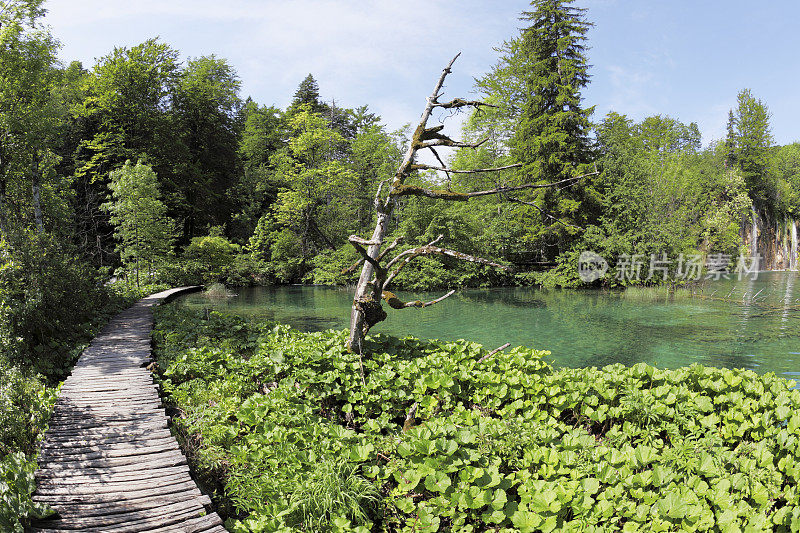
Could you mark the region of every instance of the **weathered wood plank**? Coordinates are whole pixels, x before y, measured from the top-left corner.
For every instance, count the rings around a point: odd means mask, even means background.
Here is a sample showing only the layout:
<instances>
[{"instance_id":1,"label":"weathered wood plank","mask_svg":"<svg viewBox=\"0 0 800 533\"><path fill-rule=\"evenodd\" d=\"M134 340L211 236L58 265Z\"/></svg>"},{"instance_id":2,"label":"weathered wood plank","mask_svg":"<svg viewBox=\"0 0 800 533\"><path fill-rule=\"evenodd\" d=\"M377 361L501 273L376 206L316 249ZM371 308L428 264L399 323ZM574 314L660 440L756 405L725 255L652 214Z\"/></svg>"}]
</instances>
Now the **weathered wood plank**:
<instances>
[{"instance_id":1,"label":"weathered wood plank","mask_svg":"<svg viewBox=\"0 0 800 533\"><path fill-rule=\"evenodd\" d=\"M128 502L162 497L167 498L183 498L187 496L194 498L200 498L201 494L194 483L190 486L186 483L161 486L151 489L144 489L136 491L109 493L99 493L94 495L82 494L34 495L33 501L45 503L57 509L66 506L78 504L96 504L117 503L124 504Z\"/></svg>"},{"instance_id":2,"label":"weathered wood plank","mask_svg":"<svg viewBox=\"0 0 800 533\"><path fill-rule=\"evenodd\" d=\"M164 496L148 497L144 499L116 501L109 503L73 503L69 504L59 503L59 514L60 518L100 516L130 512L147 510L177 503L193 501L202 506L211 506L211 499L205 495L198 496L193 492L185 492Z\"/></svg>"},{"instance_id":3,"label":"weathered wood plank","mask_svg":"<svg viewBox=\"0 0 800 533\"><path fill-rule=\"evenodd\" d=\"M194 533L202 532L212 527L221 526L223 521L215 513L205 516L189 520L182 524L167 528L162 528L150 530L150 533L165 533L169 532Z\"/></svg>"},{"instance_id":4,"label":"weathered wood plank","mask_svg":"<svg viewBox=\"0 0 800 533\"><path fill-rule=\"evenodd\" d=\"M106 426L98 427L70 428L49 428L45 435L45 439L49 439L52 434L63 436L69 435L79 437L94 437L99 438L105 436L121 436L134 434L145 434L149 431L163 430L168 428L167 418L161 420L141 422L135 425L127 424L110 424Z\"/></svg>"},{"instance_id":5,"label":"weathered wood plank","mask_svg":"<svg viewBox=\"0 0 800 533\"><path fill-rule=\"evenodd\" d=\"M198 499L170 503L159 507L142 510L84 516L77 515L42 521L42 525L51 528L68 528L72 529L83 528L95 528L134 523L146 520L150 523L160 524L165 516L175 516L184 513L194 514L196 516L204 512L204 507Z\"/></svg>"},{"instance_id":6,"label":"weathered wood plank","mask_svg":"<svg viewBox=\"0 0 800 533\"><path fill-rule=\"evenodd\" d=\"M145 481L153 482L157 483L168 477L175 475L189 475L189 470L187 466L179 466L154 469L143 471L125 472L113 474L96 474L92 475L82 474L78 474L71 476L60 476L56 478L42 478L38 484L39 488L55 485L84 484L88 482L100 483L122 481L134 482Z\"/></svg>"},{"instance_id":7,"label":"weathered wood plank","mask_svg":"<svg viewBox=\"0 0 800 533\"><path fill-rule=\"evenodd\" d=\"M146 429L139 431L126 433L122 435L114 435L78 437L70 435L59 438L55 435L48 435L48 439L44 442L41 448L42 450L53 449L61 449L87 447L94 446L105 443L109 444L124 443L128 442L133 443L150 440L155 440L172 437L171 433L167 429L155 430Z\"/></svg>"},{"instance_id":8,"label":"weathered wood plank","mask_svg":"<svg viewBox=\"0 0 800 533\"><path fill-rule=\"evenodd\" d=\"M150 434L135 440L128 438L124 440L113 441L108 439L91 441L87 440L74 442L50 443L47 447L43 446L40 451L39 459L48 454L56 456L63 455L71 455L97 452L110 449L140 448L153 445L156 446L167 443L174 443L174 438L167 432L162 431L159 435Z\"/></svg>"},{"instance_id":9,"label":"weathered wood plank","mask_svg":"<svg viewBox=\"0 0 800 533\"><path fill-rule=\"evenodd\" d=\"M175 451L175 443L167 441L157 445L114 447L76 454L66 454L55 452L40 453L40 460L47 462L56 461L61 462L88 461L100 459L133 458L144 455L151 455L158 452Z\"/></svg>"}]
</instances>

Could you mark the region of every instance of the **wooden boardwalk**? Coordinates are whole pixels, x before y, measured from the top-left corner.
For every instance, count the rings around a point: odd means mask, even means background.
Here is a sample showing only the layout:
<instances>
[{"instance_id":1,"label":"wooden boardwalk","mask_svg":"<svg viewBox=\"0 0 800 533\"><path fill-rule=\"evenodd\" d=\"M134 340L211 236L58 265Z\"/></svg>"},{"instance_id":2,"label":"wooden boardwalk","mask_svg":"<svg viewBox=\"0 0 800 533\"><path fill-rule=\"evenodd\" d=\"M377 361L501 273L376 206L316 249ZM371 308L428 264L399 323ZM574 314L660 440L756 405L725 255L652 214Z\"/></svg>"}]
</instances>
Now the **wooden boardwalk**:
<instances>
[{"instance_id":1,"label":"wooden boardwalk","mask_svg":"<svg viewBox=\"0 0 800 533\"><path fill-rule=\"evenodd\" d=\"M201 493L190 476L186 460L168 428L167 419L150 372L146 367L151 360L150 335L152 328L152 307L182 289L175 289L153 295L140 301L114 318L82 354L71 375L64 383L41 449L34 500L48 503L58 515L34 523L32 532L72 531L155 532L225 532L219 516L209 510L210 499Z\"/></svg>"}]
</instances>

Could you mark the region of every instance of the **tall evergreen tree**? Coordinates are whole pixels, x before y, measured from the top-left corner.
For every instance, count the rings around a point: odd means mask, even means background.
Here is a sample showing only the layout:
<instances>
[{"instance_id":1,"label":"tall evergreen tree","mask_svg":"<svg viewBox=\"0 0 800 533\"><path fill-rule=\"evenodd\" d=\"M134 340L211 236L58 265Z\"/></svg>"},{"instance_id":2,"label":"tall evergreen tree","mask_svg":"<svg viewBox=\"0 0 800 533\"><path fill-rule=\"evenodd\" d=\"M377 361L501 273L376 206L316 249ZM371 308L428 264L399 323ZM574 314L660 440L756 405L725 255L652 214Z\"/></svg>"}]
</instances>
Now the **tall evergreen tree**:
<instances>
[{"instance_id":1,"label":"tall evergreen tree","mask_svg":"<svg viewBox=\"0 0 800 533\"><path fill-rule=\"evenodd\" d=\"M535 181L543 184L563 181L584 173L593 156L590 138L592 107L582 107L581 91L589 82L589 66L586 54L586 34L592 25L585 17L585 10L572 5L572 0L534 0L530 5L535 9L523 13L521 19L528 24L517 38L505 43L499 50L503 55L490 74L478 81L478 88L487 94L486 101L499 106L499 110L489 110L476 124L486 135L504 145L514 160L524 164L519 179L523 182ZM542 259L549 260L568 247L579 228L597 218L600 207L599 195L585 179L569 187L545 188L522 195L529 206L519 208L516 225L526 234L527 248L540 250ZM493 133L504 128L514 133L497 135Z\"/></svg>"},{"instance_id":2,"label":"tall evergreen tree","mask_svg":"<svg viewBox=\"0 0 800 533\"><path fill-rule=\"evenodd\" d=\"M763 207L774 205L776 198L775 186L771 181L767 171L770 153L773 142L769 120L770 114L766 105L759 99L752 95L750 89L743 89L737 96L737 108L733 110L734 138L734 151L736 164L743 173L750 195L756 205Z\"/></svg>"},{"instance_id":3,"label":"tall evergreen tree","mask_svg":"<svg viewBox=\"0 0 800 533\"><path fill-rule=\"evenodd\" d=\"M725 144L725 166L729 168L736 166L736 134L735 130L736 124L732 108L729 111L727 125L727 134Z\"/></svg>"},{"instance_id":4,"label":"tall evergreen tree","mask_svg":"<svg viewBox=\"0 0 800 533\"><path fill-rule=\"evenodd\" d=\"M588 64L585 44L586 34L592 25L584 17L585 10L571 6L573 0L534 0L535 11L523 13L522 20L532 24L521 33L519 49L525 67L523 76L526 98L522 106L519 124L511 141L512 152L523 165L523 175L544 182L557 182L579 174L591 159L589 133L591 128L590 117L594 109L582 107L581 89L589 83ZM582 199L580 193L545 189L544 198L545 210L576 220Z\"/></svg>"},{"instance_id":5,"label":"tall evergreen tree","mask_svg":"<svg viewBox=\"0 0 800 533\"><path fill-rule=\"evenodd\" d=\"M312 113L322 113L327 110L327 106L320 100L319 86L312 74L308 74L300 84L294 95L294 97L287 113L291 115L300 111L303 106L309 106Z\"/></svg>"},{"instance_id":6,"label":"tall evergreen tree","mask_svg":"<svg viewBox=\"0 0 800 533\"><path fill-rule=\"evenodd\" d=\"M521 111L521 119L512 142L514 153L524 165L524 174L548 181L555 181L573 176L576 167L589 161L589 132L591 128L590 118L594 108L583 108L580 90L589 83L588 64L584 43L591 24L584 19L585 10L571 6L573 0L535 0L532 4L536 9L531 12L523 12L522 20L532 24L522 32L520 39L520 52L525 68L523 75L526 98Z\"/></svg>"}]
</instances>

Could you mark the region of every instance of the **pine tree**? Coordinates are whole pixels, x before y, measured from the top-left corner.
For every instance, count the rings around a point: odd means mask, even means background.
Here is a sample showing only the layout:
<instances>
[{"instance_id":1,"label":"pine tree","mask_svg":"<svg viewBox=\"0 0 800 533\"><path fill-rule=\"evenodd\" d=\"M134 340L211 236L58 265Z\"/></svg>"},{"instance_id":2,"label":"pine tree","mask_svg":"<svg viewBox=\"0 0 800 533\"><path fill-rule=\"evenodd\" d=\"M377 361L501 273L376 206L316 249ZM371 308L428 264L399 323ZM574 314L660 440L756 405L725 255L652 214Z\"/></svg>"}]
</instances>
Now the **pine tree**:
<instances>
[{"instance_id":1,"label":"pine tree","mask_svg":"<svg viewBox=\"0 0 800 533\"><path fill-rule=\"evenodd\" d=\"M523 73L526 99L523 104L519 125L511 142L513 154L523 163L523 174L545 181L552 182L573 176L579 166L590 162L589 135L591 127L590 118L594 108L581 108L581 91L589 82L588 65L584 43L591 24L584 19L585 10L571 6L571 0L534 0L535 11L523 13L522 20L533 23L521 33L519 51L526 66Z\"/></svg>"},{"instance_id":2,"label":"pine tree","mask_svg":"<svg viewBox=\"0 0 800 533\"><path fill-rule=\"evenodd\" d=\"M725 163L726 167L731 168L735 166L737 161L736 154L736 131L735 133L736 123L732 108L729 111L727 126L727 134L725 144L725 157L726 155Z\"/></svg>"},{"instance_id":3,"label":"pine tree","mask_svg":"<svg viewBox=\"0 0 800 533\"><path fill-rule=\"evenodd\" d=\"M522 15L521 20L530 23L516 40L506 44L506 74L516 78L514 93L518 116L514 133L508 143L512 156L523 165L521 180L554 183L585 173L592 158L590 138L592 107L582 108L581 90L589 83L588 64L585 45L586 35L592 24L585 19L585 10L572 6L572 0L534 0L531 4L535 9ZM530 226L528 240L537 242L552 251L547 253L550 257L567 249L578 227L591 222L599 212L599 195L584 181L565 188L548 188L531 193L529 199L538 206L539 213L531 212L531 217L539 217L540 225ZM549 222L556 219L562 222L555 224Z\"/></svg>"},{"instance_id":4,"label":"pine tree","mask_svg":"<svg viewBox=\"0 0 800 533\"><path fill-rule=\"evenodd\" d=\"M320 99L319 86L312 74L308 74L308 76L301 82L296 91L292 102L287 112L289 115L293 115L300 110L302 106L306 105L310 106L310 110L315 113L322 113L327 111L327 107Z\"/></svg>"}]
</instances>

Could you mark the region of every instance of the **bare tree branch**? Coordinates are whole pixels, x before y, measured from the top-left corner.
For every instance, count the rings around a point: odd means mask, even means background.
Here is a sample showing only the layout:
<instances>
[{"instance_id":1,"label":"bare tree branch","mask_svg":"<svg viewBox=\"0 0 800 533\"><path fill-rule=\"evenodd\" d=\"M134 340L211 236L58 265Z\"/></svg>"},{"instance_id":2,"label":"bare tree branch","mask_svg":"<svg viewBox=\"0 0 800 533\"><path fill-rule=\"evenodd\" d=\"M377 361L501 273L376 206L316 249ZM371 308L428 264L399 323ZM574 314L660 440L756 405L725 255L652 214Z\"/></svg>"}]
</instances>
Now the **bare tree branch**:
<instances>
[{"instance_id":1,"label":"bare tree branch","mask_svg":"<svg viewBox=\"0 0 800 533\"><path fill-rule=\"evenodd\" d=\"M469 148L476 149L490 140L487 138L475 143L462 142L453 140L445 136L441 136L444 137L428 141L420 141L414 146L418 149L431 148L431 147L442 146L458 148Z\"/></svg>"},{"instance_id":2,"label":"bare tree branch","mask_svg":"<svg viewBox=\"0 0 800 533\"><path fill-rule=\"evenodd\" d=\"M380 272L382 268L378 262L373 258L369 255L367 249L364 248L364 246L371 246L377 244L375 243L361 238L354 235L351 235L348 240L355 247L358 252L362 255L363 259L370 263L376 270Z\"/></svg>"},{"instance_id":3,"label":"bare tree branch","mask_svg":"<svg viewBox=\"0 0 800 533\"><path fill-rule=\"evenodd\" d=\"M399 254L388 263L386 269L389 270L403 257L412 253L420 248L415 248L404 251ZM428 246L433 246L443 239L444 235L440 233L440 235L423 247Z\"/></svg>"},{"instance_id":4,"label":"bare tree branch","mask_svg":"<svg viewBox=\"0 0 800 533\"><path fill-rule=\"evenodd\" d=\"M403 242L404 238L403 236L398 236L388 247L383 250L377 258L378 261L382 260L385 256L387 254L394 249Z\"/></svg>"},{"instance_id":5,"label":"bare tree branch","mask_svg":"<svg viewBox=\"0 0 800 533\"><path fill-rule=\"evenodd\" d=\"M511 271L510 267L479 257L448 249L440 248L433 245L443 237L441 235L430 244L404 251L387 264L385 268L387 272L396 264L396 268L387 276L383 286L387 287L407 264L417 257L425 255L443 255L459 259L460 260L496 267L507 271Z\"/></svg>"},{"instance_id":6,"label":"bare tree branch","mask_svg":"<svg viewBox=\"0 0 800 533\"><path fill-rule=\"evenodd\" d=\"M477 363L478 364L492 357L492 356L510 346L510 342L505 344L493 350L478 360Z\"/></svg>"},{"instance_id":7,"label":"bare tree branch","mask_svg":"<svg viewBox=\"0 0 800 533\"><path fill-rule=\"evenodd\" d=\"M524 201L514 197L507 197L506 199L511 202L517 203L533 207L537 209L543 216L554 221L554 223L560 224L566 227L571 227L582 231L584 228L571 224L567 223L554 216L546 211L535 203L533 202Z\"/></svg>"},{"instance_id":8,"label":"bare tree branch","mask_svg":"<svg viewBox=\"0 0 800 533\"><path fill-rule=\"evenodd\" d=\"M444 171L447 177L448 189L451 187L451 181L450 170L446 169L446 165L441 158L436 150L432 146L430 149L433 154L442 166L441 170ZM414 164L411 168L412 170L419 169L433 169L440 170L435 167L432 167L425 165Z\"/></svg>"},{"instance_id":9,"label":"bare tree branch","mask_svg":"<svg viewBox=\"0 0 800 533\"><path fill-rule=\"evenodd\" d=\"M392 180L382 180L379 184L379 185L374 198L374 204L376 208L376 209L380 209L381 204L380 199L381 193L384 186L387 183Z\"/></svg>"},{"instance_id":10,"label":"bare tree branch","mask_svg":"<svg viewBox=\"0 0 800 533\"><path fill-rule=\"evenodd\" d=\"M489 190L468 192L464 193L444 190L428 189L412 185L402 185L393 189L392 194L396 196L422 196L437 199L460 201L466 201L471 198L506 193L514 191L530 189L550 188L566 184L571 184L585 177L600 173L596 170L592 172L550 183L538 184L531 183L518 186L501 186Z\"/></svg>"},{"instance_id":11,"label":"bare tree branch","mask_svg":"<svg viewBox=\"0 0 800 533\"><path fill-rule=\"evenodd\" d=\"M400 299L390 291L382 291L382 298L394 309L418 308L422 308L430 306L440 302L454 294L456 290L451 290L450 292L434 300L427 302L420 300L405 302Z\"/></svg>"},{"instance_id":12,"label":"bare tree branch","mask_svg":"<svg viewBox=\"0 0 800 533\"><path fill-rule=\"evenodd\" d=\"M482 107L488 107L497 108L497 106L480 101L468 100L460 98L455 98L448 102L441 103L437 102L435 103L435 107L440 107L446 109L466 107L470 106L475 108Z\"/></svg>"},{"instance_id":13,"label":"bare tree branch","mask_svg":"<svg viewBox=\"0 0 800 533\"><path fill-rule=\"evenodd\" d=\"M523 167L520 163L499 167L486 168L478 169L462 170L447 168L446 169L443 162L441 167L437 167L425 164L417 164L413 165L412 170L429 170L442 171L447 173L466 174L486 172L495 172L510 169ZM442 162L437 153L437 159Z\"/></svg>"},{"instance_id":14,"label":"bare tree branch","mask_svg":"<svg viewBox=\"0 0 800 533\"><path fill-rule=\"evenodd\" d=\"M386 248L377 256L376 261L381 261L385 256L388 253L402 243L404 239L403 236L399 236ZM361 264L363 263L364 259L363 257L346 269L342 270L341 274L347 274L351 272Z\"/></svg>"}]
</instances>

